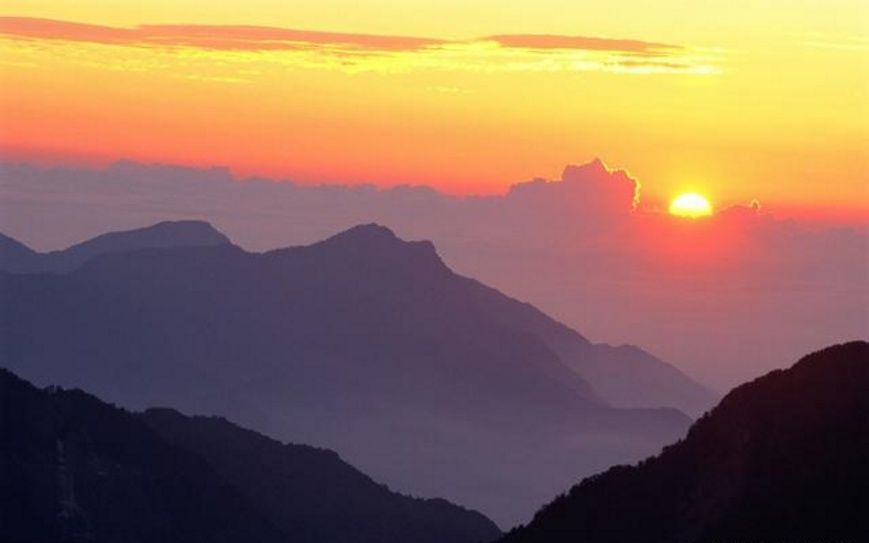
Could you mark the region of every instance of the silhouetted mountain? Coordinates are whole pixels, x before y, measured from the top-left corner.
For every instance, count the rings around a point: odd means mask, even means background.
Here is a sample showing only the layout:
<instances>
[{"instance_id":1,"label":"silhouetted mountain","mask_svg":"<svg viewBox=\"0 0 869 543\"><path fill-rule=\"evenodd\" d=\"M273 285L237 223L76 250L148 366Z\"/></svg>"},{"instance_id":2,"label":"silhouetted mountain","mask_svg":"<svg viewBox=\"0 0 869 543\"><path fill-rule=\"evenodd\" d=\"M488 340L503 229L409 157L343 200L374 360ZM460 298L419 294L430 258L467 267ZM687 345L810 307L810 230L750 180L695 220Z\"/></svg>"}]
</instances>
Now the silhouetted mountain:
<instances>
[{"instance_id":1,"label":"silhouetted mountain","mask_svg":"<svg viewBox=\"0 0 869 543\"><path fill-rule=\"evenodd\" d=\"M471 543L492 541L500 535L498 528L482 514L460 508L442 499L417 499L394 493L343 461L335 452L302 445L284 444L216 417L187 417L171 409L149 409L140 416L165 439L205 458L221 477L237 489L278 528L298 543L344 542L365 543L408 542L426 543L459 542Z\"/></svg>"},{"instance_id":2,"label":"silhouetted mountain","mask_svg":"<svg viewBox=\"0 0 869 543\"><path fill-rule=\"evenodd\" d=\"M285 445L219 418L187 417L168 409L152 409L136 416L78 390L69 391L51 387L42 391L0 368L0 540L7 542L200 542L264 542L375 543L430 542L479 543L496 539L501 532L488 518L440 499L422 500L395 494L341 460L335 452L301 445Z\"/></svg>"},{"instance_id":3,"label":"silhouetted mountain","mask_svg":"<svg viewBox=\"0 0 869 543\"><path fill-rule=\"evenodd\" d=\"M469 278L468 289L482 306L491 307L493 318L502 319L507 326L531 331L541 339L571 368L581 375L603 400L619 407L674 407L692 415L698 415L715 403L715 395L674 368L642 350L632 346L615 347L592 344L575 331L550 318L532 306L512 299ZM230 239L203 221L167 221L145 228L102 235L64 250L38 254L12 238L0 234L0 270L12 272L70 272L96 256L107 253L133 251L138 249L229 245ZM394 265L401 266L410 253L398 254L391 250L397 238L386 228L375 225L366 225L353 228L324 242L322 247L333 247L351 257L367 250L384 258L391 258ZM433 269L443 267L430 242L415 242L419 259L430 259L428 263ZM422 268L426 265L421 261L417 264Z\"/></svg>"},{"instance_id":4,"label":"silhouetted mountain","mask_svg":"<svg viewBox=\"0 0 869 543\"><path fill-rule=\"evenodd\" d=\"M12 272L69 272L95 256L103 254L128 251L146 248L190 247L229 244L230 240L206 222L190 220L183 221L166 221L148 227L126 231L108 233L62 250L45 253L37 253L7 236L0 237L0 270Z\"/></svg>"},{"instance_id":5,"label":"silhouetted mountain","mask_svg":"<svg viewBox=\"0 0 869 543\"><path fill-rule=\"evenodd\" d=\"M693 543L723 541L775 541L780 542L825 541L858 542L869 536L869 497L866 493L869 470L869 342L854 342L825 349L803 358L790 369L776 371L731 391L716 408L693 425L685 439L634 467L619 466L587 479L540 511L528 526L510 533L504 543L558 542L655 543Z\"/></svg>"},{"instance_id":6,"label":"silhouetted mountain","mask_svg":"<svg viewBox=\"0 0 869 543\"><path fill-rule=\"evenodd\" d=\"M245 425L282 439L328 446L390 486L422 496L445 496L481 510L505 524L520 520L568 478L646 456L681 435L690 420L675 409L614 409L582 372L605 384L591 368L613 376L625 375L625 388L655 387L645 360L623 363L620 350L595 345L531 307L451 272L428 242L404 242L383 226L359 226L314 245L253 254L229 244L113 252L97 256L67 275L3 274L0 289L5 304L0 320L0 355L7 365L36 382L80 386L126 406L168 405L187 411L227 415ZM650 391L648 398L661 399L663 394Z\"/></svg>"},{"instance_id":7,"label":"silhouetted mountain","mask_svg":"<svg viewBox=\"0 0 869 543\"><path fill-rule=\"evenodd\" d=\"M55 389L39 390L0 368L0 539L6 543L113 542L278 542L287 540L235 490L222 481L204 459L164 440L139 419L82 392Z\"/></svg>"}]
</instances>

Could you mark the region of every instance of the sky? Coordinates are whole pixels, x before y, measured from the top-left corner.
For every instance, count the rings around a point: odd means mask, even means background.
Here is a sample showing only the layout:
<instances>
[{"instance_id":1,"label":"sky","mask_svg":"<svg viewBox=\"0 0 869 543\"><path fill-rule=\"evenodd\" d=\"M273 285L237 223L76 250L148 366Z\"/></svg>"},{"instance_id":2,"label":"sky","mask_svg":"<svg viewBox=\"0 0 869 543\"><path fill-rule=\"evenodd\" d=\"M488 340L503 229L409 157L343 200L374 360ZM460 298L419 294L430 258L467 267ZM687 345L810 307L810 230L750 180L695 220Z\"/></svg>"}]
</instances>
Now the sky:
<instances>
[{"instance_id":1,"label":"sky","mask_svg":"<svg viewBox=\"0 0 869 543\"><path fill-rule=\"evenodd\" d=\"M586 162L597 156L641 179L643 205L664 207L671 198L685 191L701 192L718 208L757 200L783 215L841 223L869 221L869 187L865 172L869 157L869 9L857 0L761 1L558 2L547 0L301 1L253 0L203 3L189 0L125 3L91 0L62 1L6 0L0 13L0 147L2 158L68 164L104 165L120 159L201 166L222 165L241 175L261 175L311 183L427 184L450 194L499 194L515 183L537 177L556 178L565 164Z\"/></svg>"}]
</instances>

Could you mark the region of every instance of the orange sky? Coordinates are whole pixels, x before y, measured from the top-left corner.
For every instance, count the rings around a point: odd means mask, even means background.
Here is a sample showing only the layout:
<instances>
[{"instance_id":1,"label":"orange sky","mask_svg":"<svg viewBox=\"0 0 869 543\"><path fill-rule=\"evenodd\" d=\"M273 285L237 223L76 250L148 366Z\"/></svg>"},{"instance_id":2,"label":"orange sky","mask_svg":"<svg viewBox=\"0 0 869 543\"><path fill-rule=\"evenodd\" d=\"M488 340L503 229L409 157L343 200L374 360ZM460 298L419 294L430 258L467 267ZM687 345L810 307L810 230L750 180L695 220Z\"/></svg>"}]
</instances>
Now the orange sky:
<instances>
[{"instance_id":1,"label":"orange sky","mask_svg":"<svg viewBox=\"0 0 869 543\"><path fill-rule=\"evenodd\" d=\"M305 182L426 183L452 193L492 193L534 176L557 177L564 165L600 156L613 166L626 168L643 182L643 199L653 203L687 190L705 193L717 206L754 199L803 217L869 221L869 95L869 21L859 1L702 2L617 2L493 1L350 2L343 0L284 2L261 0L218 3L203 13L200 2L158 0L118 11L116 1L5 1L0 26L0 143L5 157L103 163L121 158L200 165L225 164L239 173L286 177Z\"/></svg>"}]
</instances>

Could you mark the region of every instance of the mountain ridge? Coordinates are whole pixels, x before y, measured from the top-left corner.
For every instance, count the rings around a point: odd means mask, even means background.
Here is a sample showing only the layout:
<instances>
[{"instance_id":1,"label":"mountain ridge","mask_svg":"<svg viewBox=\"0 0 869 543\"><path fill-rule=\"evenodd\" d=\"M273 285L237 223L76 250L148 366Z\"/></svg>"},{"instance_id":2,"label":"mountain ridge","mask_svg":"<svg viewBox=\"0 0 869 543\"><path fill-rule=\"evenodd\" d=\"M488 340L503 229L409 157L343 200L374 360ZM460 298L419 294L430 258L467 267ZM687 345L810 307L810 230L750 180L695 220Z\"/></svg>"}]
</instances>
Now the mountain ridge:
<instances>
[{"instance_id":1,"label":"mountain ridge","mask_svg":"<svg viewBox=\"0 0 869 543\"><path fill-rule=\"evenodd\" d=\"M698 415L711 405L715 394L675 368L633 345L593 344L579 333L552 319L530 304L512 298L473 279L465 278L480 291L489 289L536 314L524 321L536 321L535 329L549 328L546 341L565 361L566 365L581 375L589 373L600 377L596 387L608 390L600 398L608 398L611 403L628 407L667 406L666 398L637 394L638 387L652 382L657 386L668 379L681 382L682 392L674 395L685 399L669 404L693 415ZM0 269L19 272L49 271L69 273L104 254L152 249L205 247L217 245L233 246L228 238L206 222L191 220L163 221L149 227L101 235L63 250L46 253L36 253L12 238L4 236L7 246L17 245L32 255L27 258L38 263L21 266L13 259L4 257L4 247L0 247ZM314 244L275 249L261 253L247 253L278 259L302 252L327 248L340 251L352 251L357 256L386 259L391 265L399 265L410 259L430 264L432 269L452 274L430 241L403 241L387 227L377 223L369 223L355 226ZM635 370L646 368L654 371L649 376L640 376L624 371L618 373L619 383L631 380L637 381L628 392L621 391L596 361L600 357L574 345L565 350L561 348L567 335L591 349L633 351L633 358L645 359ZM123 240L123 248L104 247L113 240ZM494 296L479 292L476 296L492 300ZM167 236L180 235L180 239L169 240ZM577 359L583 359L584 363L577 363Z\"/></svg>"},{"instance_id":2,"label":"mountain ridge","mask_svg":"<svg viewBox=\"0 0 869 543\"><path fill-rule=\"evenodd\" d=\"M148 248L192 247L231 244L230 239L206 221L196 220L165 221L141 228L107 233L70 246L64 249L41 253L34 251L22 243L4 234L0 240L0 270L21 273L69 273L93 258L105 254Z\"/></svg>"},{"instance_id":3,"label":"mountain ridge","mask_svg":"<svg viewBox=\"0 0 869 543\"><path fill-rule=\"evenodd\" d=\"M345 462L336 451L306 445L283 443L239 426L223 417L186 416L169 408L151 408L137 415L164 438L200 455L223 477L236 488L283 532L293 535L296 542L346 541L377 543L385 540L439 543L445 541L465 541L469 543L483 543L499 536L500 532L492 522L481 514L439 498L423 499L396 493ZM250 458L256 458L256 466L251 465Z\"/></svg>"},{"instance_id":4,"label":"mountain ridge","mask_svg":"<svg viewBox=\"0 0 869 543\"><path fill-rule=\"evenodd\" d=\"M51 541L126 541L130 542L245 541L282 542L279 533L234 490L222 484L205 461L186 451L162 441L144 424L131 415L79 390L66 391L59 388L37 389L7 370L0 368L0 433L3 437L0 452L0 539L12 542Z\"/></svg>"},{"instance_id":5,"label":"mountain ridge","mask_svg":"<svg viewBox=\"0 0 869 543\"><path fill-rule=\"evenodd\" d=\"M685 438L634 466L618 466L588 478L541 509L527 526L512 531L503 539L504 543L555 543L571 541L640 543L666 541L685 543L746 540L779 541L827 540L856 542L869 531L868 503L864 488L869 472L865 462L869 449L869 342L858 341L832 346L804 357L787 370L776 370L734 389L712 410L694 424Z\"/></svg>"}]
</instances>

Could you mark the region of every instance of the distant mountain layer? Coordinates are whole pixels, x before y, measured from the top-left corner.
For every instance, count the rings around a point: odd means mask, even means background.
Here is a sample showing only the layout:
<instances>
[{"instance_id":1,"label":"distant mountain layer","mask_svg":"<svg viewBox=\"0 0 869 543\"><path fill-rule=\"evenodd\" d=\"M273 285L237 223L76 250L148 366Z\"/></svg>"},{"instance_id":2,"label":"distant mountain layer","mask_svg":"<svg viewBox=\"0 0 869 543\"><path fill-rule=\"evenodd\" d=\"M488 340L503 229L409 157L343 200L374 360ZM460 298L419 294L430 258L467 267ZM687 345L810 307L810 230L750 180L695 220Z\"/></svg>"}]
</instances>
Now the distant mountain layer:
<instances>
[{"instance_id":1,"label":"distant mountain layer","mask_svg":"<svg viewBox=\"0 0 869 543\"><path fill-rule=\"evenodd\" d=\"M866 542L869 530L869 342L855 342L831 347L805 357L788 370L779 370L735 389L713 410L694 425L685 439L634 467L617 467L587 479L538 512L530 524L505 536L504 543L570 542L645 543L693 543L723 541L772 541L783 542L823 541Z\"/></svg>"},{"instance_id":2,"label":"distant mountain layer","mask_svg":"<svg viewBox=\"0 0 869 543\"><path fill-rule=\"evenodd\" d=\"M672 366L637 347L630 345L615 346L591 343L576 331L553 319L529 304L519 302L472 279L467 279L471 296L496 320L509 327L529 331L546 343L547 347L557 354L563 363L587 381L599 397L614 406L643 408L650 407L673 407L691 415L700 415L714 404L716 395Z\"/></svg>"},{"instance_id":3,"label":"distant mountain layer","mask_svg":"<svg viewBox=\"0 0 869 543\"><path fill-rule=\"evenodd\" d=\"M592 384L600 397L618 407L674 407L690 414L700 414L714 403L715 395L668 364L633 346L614 347L591 344L579 334L547 316L528 304L517 302L475 281L468 279L470 292L480 304L488 307L492 316L509 326L531 330L562 358L565 363ZM74 270L94 257L109 253L127 252L150 248L202 247L232 244L227 237L203 221L185 220L163 222L145 228L105 234L65 249L46 253L38 253L10 237L0 234L0 270L18 273L32 273L39 272L66 273ZM380 228L372 224L350 231Z\"/></svg>"},{"instance_id":4,"label":"distant mountain layer","mask_svg":"<svg viewBox=\"0 0 869 543\"><path fill-rule=\"evenodd\" d=\"M428 242L404 242L384 227L364 224L313 245L255 254L243 251L213 233L201 236L163 234L159 245L143 245L137 232L114 234L112 246L130 248L98 254L67 273L0 273L0 361L35 382L79 386L129 407L167 405L191 412L222 414L272 436L330 447L377 479L418 495L447 497L482 510L506 526L526 518L534 506L556 492L565 479L644 457L681 435L691 421L673 407L696 410L712 402L710 393L671 367L636 348L596 345L530 306L450 271Z\"/></svg>"},{"instance_id":5,"label":"distant mountain layer","mask_svg":"<svg viewBox=\"0 0 869 543\"><path fill-rule=\"evenodd\" d=\"M103 254L149 248L190 247L229 244L230 240L206 222L200 221L188 220L162 222L149 227L129 231L108 233L62 250L45 253L37 253L10 237L0 234L0 269L12 272L69 272L81 265L91 258Z\"/></svg>"},{"instance_id":6,"label":"distant mountain layer","mask_svg":"<svg viewBox=\"0 0 869 543\"><path fill-rule=\"evenodd\" d=\"M500 534L494 524L483 516L440 500L421 500L395 494L348 465L331 451L296 445L285 445L220 419L185 416L164 408L135 415L104 403L84 392L55 389L39 390L5 370L0 370L0 540L7 542L191 542L306 542L365 543L410 541L472 543L490 541Z\"/></svg>"}]
</instances>

